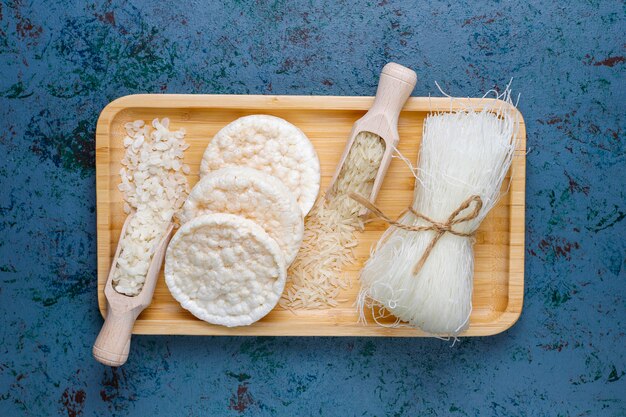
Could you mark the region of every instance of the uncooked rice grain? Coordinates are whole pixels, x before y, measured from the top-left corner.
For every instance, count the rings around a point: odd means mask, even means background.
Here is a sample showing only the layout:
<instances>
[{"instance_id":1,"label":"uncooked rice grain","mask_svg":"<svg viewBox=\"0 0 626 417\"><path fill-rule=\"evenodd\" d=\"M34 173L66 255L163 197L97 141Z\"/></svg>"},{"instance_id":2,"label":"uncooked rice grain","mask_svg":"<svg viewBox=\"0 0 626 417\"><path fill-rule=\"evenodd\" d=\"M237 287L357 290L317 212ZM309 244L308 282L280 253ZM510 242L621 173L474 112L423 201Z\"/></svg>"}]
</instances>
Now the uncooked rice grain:
<instances>
[{"instance_id":1,"label":"uncooked rice grain","mask_svg":"<svg viewBox=\"0 0 626 417\"><path fill-rule=\"evenodd\" d=\"M341 273L345 267L355 262L354 248L358 244L357 233L363 230L364 224L359 214L362 207L348 196L351 191L365 196L369 196L385 150L384 142L380 137L368 132L361 132L356 138L331 193L333 197L329 200L322 198L318 200L305 221L304 239L299 253L288 271L289 281L280 301L281 307L289 309L321 309L335 307L338 303L338 297L341 291L349 286L348 278Z\"/></svg>"}]
</instances>

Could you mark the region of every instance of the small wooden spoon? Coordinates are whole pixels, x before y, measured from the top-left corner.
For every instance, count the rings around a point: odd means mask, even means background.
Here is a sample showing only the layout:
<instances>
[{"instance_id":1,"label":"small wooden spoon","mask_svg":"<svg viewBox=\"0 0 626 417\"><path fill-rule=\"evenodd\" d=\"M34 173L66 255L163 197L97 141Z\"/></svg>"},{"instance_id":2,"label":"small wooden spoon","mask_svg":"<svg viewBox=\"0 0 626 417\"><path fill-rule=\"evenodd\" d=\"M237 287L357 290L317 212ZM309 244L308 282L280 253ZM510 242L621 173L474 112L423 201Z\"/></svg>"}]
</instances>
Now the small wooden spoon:
<instances>
[{"instance_id":1,"label":"small wooden spoon","mask_svg":"<svg viewBox=\"0 0 626 417\"><path fill-rule=\"evenodd\" d=\"M173 224L170 225L155 250L140 294L136 296L127 296L116 291L111 284L121 247L121 243L125 235L127 226L134 214L129 214L122 228L120 238L104 290L107 301L107 315L103 326L93 346L93 355L96 360L106 365L117 367L125 363L128 358L132 331L135 321L139 315L151 302L167 246L172 235Z\"/></svg>"},{"instance_id":2,"label":"small wooden spoon","mask_svg":"<svg viewBox=\"0 0 626 417\"><path fill-rule=\"evenodd\" d=\"M399 136L397 126L400 112L415 86L417 79L416 73L412 70L396 63L387 63L381 73L375 99L373 105L365 115L354 123L350 136L326 193L326 199L331 198L333 186L339 175L356 137L360 132L370 132L382 138L385 143L385 151L369 197L370 203L375 201L391 161L394 150L399 141ZM362 215L368 212L365 208L361 213Z\"/></svg>"}]
</instances>

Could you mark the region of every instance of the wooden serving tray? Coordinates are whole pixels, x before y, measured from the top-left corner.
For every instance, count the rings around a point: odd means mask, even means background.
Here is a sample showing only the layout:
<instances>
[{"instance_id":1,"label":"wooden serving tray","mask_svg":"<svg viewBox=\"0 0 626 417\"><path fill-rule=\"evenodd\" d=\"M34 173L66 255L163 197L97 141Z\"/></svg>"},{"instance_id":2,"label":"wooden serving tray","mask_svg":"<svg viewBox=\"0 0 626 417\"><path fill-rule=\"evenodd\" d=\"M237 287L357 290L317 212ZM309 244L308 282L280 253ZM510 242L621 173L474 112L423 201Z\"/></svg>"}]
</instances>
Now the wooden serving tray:
<instances>
[{"instance_id":1,"label":"wooden serving tray","mask_svg":"<svg viewBox=\"0 0 626 417\"><path fill-rule=\"evenodd\" d=\"M106 304L103 290L125 217L121 194L118 190L120 162L124 153L122 142L125 132L123 125L127 122L142 119L149 123L154 118L170 117L172 129L183 127L187 130L186 141L191 145L184 158L191 168L190 187L197 183L200 161L205 148L215 133L228 123L242 116L261 113L274 115L285 119L302 129L313 143L319 155L322 172L322 191L326 187L340 157L353 123L367 111L373 102L373 97L213 95L131 95L113 101L103 110L97 123L96 140L98 273L98 300L100 312L105 315ZM463 336L482 336L496 334L512 327L522 311L524 282L525 148L525 125L519 114L521 146L514 159L512 168L513 176L509 191L483 222L476 236L473 308L469 328ZM161 272L152 303L139 317L132 332L138 334L314 336L427 336L423 332L406 327L388 328L375 325L370 318L368 325L358 324L354 302L359 290L358 273L370 250L387 226L383 222L372 222L360 236L356 253L359 261L347 270L352 280L352 287L344 292L339 306L331 309L290 311L277 307L261 321L246 327L229 328L211 325L197 319L179 306L169 293ZM424 119L430 111L451 111L469 100L477 108L489 101L485 99L410 98L399 118L400 151L415 164L421 139ZM393 218L409 205L412 198L414 179L405 165L394 158L376 203Z\"/></svg>"}]
</instances>

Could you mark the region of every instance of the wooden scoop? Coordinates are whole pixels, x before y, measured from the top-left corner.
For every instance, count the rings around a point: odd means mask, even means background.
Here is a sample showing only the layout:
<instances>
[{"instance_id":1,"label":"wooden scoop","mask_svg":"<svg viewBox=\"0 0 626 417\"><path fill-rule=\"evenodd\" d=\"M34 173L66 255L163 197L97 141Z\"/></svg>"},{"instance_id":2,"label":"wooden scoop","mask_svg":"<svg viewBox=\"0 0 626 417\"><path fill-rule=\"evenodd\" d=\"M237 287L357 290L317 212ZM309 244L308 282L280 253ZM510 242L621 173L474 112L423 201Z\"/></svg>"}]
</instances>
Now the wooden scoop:
<instances>
[{"instance_id":1,"label":"wooden scoop","mask_svg":"<svg viewBox=\"0 0 626 417\"><path fill-rule=\"evenodd\" d=\"M142 289L138 296L127 296L116 291L111 285L121 248L121 243L125 235L127 226L134 214L130 214L127 218L122 228L120 238L104 290L107 301L107 315L103 326L93 346L93 355L95 359L103 364L117 367L125 363L129 355L130 341L134 323L138 316L151 302L167 245L171 237L173 229L173 224L170 225L158 244L152 257Z\"/></svg>"},{"instance_id":2,"label":"wooden scoop","mask_svg":"<svg viewBox=\"0 0 626 417\"><path fill-rule=\"evenodd\" d=\"M410 69L395 63L387 63L381 73L374 103L368 112L361 118L354 123L350 136L326 193L326 198L331 198L334 184L341 172L343 166L356 137L362 132L370 132L382 138L385 143L385 150L368 200L374 204L385 175L389 167L394 150L399 141L399 136L397 126L400 112L415 86L417 79L416 73ZM368 213L364 208L362 214Z\"/></svg>"}]
</instances>

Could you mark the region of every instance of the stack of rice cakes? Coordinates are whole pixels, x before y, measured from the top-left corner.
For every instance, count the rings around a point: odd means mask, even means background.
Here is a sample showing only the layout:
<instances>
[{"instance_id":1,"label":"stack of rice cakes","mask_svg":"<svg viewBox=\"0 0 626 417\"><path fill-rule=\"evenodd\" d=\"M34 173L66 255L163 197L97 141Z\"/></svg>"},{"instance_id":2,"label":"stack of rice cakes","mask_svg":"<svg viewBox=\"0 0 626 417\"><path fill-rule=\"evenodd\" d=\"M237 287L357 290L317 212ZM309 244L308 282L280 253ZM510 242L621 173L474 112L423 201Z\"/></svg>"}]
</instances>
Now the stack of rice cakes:
<instances>
[{"instance_id":1,"label":"stack of rice cakes","mask_svg":"<svg viewBox=\"0 0 626 417\"><path fill-rule=\"evenodd\" d=\"M201 179L192 190L182 208L180 215L182 226L170 242L165 259L165 279L170 292L181 305L195 316L209 323L231 327L249 325L259 320L276 306L284 289L288 267L295 258L302 242L304 230L304 218L314 205L320 186L320 163L313 145L302 131L283 119L265 115L254 115L238 119L220 130L208 145L202 160L200 170Z\"/></svg>"}]
</instances>

